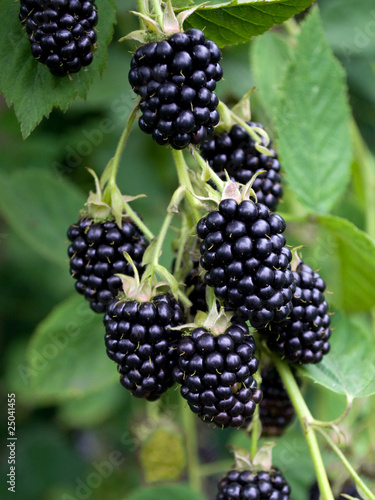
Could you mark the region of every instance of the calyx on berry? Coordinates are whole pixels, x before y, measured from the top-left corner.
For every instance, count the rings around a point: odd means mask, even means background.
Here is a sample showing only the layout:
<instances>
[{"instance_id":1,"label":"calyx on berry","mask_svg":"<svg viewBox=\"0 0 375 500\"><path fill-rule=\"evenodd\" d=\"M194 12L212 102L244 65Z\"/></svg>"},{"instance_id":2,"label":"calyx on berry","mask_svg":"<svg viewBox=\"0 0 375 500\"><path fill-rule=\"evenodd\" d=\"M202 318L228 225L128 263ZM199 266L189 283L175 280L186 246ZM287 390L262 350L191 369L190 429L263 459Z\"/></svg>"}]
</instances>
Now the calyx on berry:
<instances>
[{"instance_id":1,"label":"calyx on berry","mask_svg":"<svg viewBox=\"0 0 375 500\"><path fill-rule=\"evenodd\" d=\"M143 10L149 14L145 14L135 11L129 11L133 14L141 18L148 29L134 31L123 37L119 40L120 42L125 40L132 39L144 43L155 41L159 41L168 38L171 34L184 31L183 26L184 21L199 8L201 8L202 4L193 7L183 11L176 15L172 5L171 0L167 0L163 12L162 23L160 24L155 20L150 12L148 4L149 4L149 0L143 0Z\"/></svg>"}]
</instances>

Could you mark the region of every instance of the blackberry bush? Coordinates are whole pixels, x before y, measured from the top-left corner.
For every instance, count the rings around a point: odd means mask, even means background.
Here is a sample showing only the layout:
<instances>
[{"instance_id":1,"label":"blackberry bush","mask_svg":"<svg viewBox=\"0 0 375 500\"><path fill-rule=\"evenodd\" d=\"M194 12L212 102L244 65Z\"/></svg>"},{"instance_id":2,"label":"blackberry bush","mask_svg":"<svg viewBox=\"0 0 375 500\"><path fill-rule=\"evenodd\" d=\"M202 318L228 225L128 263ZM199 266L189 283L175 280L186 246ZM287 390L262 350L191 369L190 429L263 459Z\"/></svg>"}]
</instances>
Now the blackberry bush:
<instances>
[{"instance_id":1,"label":"blackberry bush","mask_svg":"<svg viewBox=\"0 0 375 500\"><path fill-rule=\"evenodd\" d=\"M293 292L295 288L293 275L290 268L291 252L285 245L286 241L282 234L286 226L282 216L272 213L265 205L246 200L239 203L233 199L225 199L220 202L218 211L211 211L197 223L197 234L202 240L200 265L207 271L204 277L205 283L214 288L216 297L223 300L227 307L236 311L256 328L264 326L271 321L278 322L284 320L291 312Z\"/></svg>"},{"instance_id":2,"label":"blackberry bush","mask_svg":"<svg viewBox=\"0 0 375 500\"><path fill-rule=\"evenodd\" d=\"M117 294L121 288L121 280L116 274L121 274L133 276L133 269L124 256L124 252L129 254L141 275L143 270L142 259L148 244L142 233L129 217L123 217L120 229L115 221L95 222L91 217L83 217L75 224L71 225L68 230L68 238L72 242L68 249L68 254L70 258L70 275L76 280L75 289L88 300L92 309L98 313L104 313L106 306Z\"/></svg>"},{"instance_id":3,"label":"blackberry bush","mask_svg":"<svg viewBox=\"0 0 375 500\"><path fill-rule=\"evenodd\" d=\"M263 499L278 500L291 500L291 489L282 474L278 469L274 468L269 471L261 470L262 471L252 470L232 470L226 473L222 479L218 482L218 493L215 500L259 500Z\"/></svg>"},{"instance_id":4,"label":"blackberry bush","mask_svg":"<svg viewBox=\"0 0 375 500\"><path fill-rule=\"evenodd\" d=\"M93 53L97 37L94 28L98 21L97 11L95 5L95 0L20 0L20 10L19 19L26 29L31 45L31 52L34 58L47 66L53 75L61 77L77 72L83 67L90 65L93 59Z\"/></svg>"},{"instance_id":5,"label":"blackberry bush","mask_svg":"<svg viewBox=\"0 0 375 500\"><path fill-rule=\"evenodd\" d=\"M330 346L329 341L331 333L330 326L330 317L328 313L328 305L324 297L325 283L321 276L309 266L301 261L294 273L296 288L293 296L292 309L289 317L280 323L270 322L266 328L259 330L261 334L265 336L269 348L290 361L302 364L320 362L323 356L329 352Z\"/></svg>"},{"instance_id":6,"label":"blackberry bush","mask_svg":"<svg viewBox=\"0 0 375 500\"><path fill-rule=\"evenodd\" d=\"M105 340L108 357L117 363L121 384L135 396L153 401L159 398L173 383L172 372L177 363L177 343L181 335L178 330L171 330L184 322L184 315L183 308L170 294L159 294L147 301L129 300L112 300L108 305L107 312L103 319L106 331Z\"/></svg>"},{"instance_id":7,"label":"blackberry bush","mask_svg":"<svg viewBox=\"0 0 375 500\"><path fill-rule=\"evenodd\" d=\"M258 359L254 356L255 350L255 343L253 337L249 335L249 331L246 323L234 317L231 324L222 334L215 334L204 327L194 328L190 335L182 338L177 348L178 358L178 364L174 370L174 378L181 386L180 393L188 402L190 409L204 421L211 422L220 427L241 427L245 422L249 422L262 395L253 376L258 369Z\"/></svg>"},{"instance_id":8,"label":"blackberry bush","mask_svg":"<svg viewBox=\"0 0 375 500\"><path fill-rule=\"evenodd\" d=\"M199 144L213 132L213 128L220 120L219 114L216 109L219 101L214 91L216 87L216 82L222 78L222 69L219 63L221 56L221 52L216 44L210 40L206 40L204 33L197 29L190 29L183 32L175 33L166 40L158 42L151 42L138 48L135 52L131 62L131 68L129 74L129 81L135 93L141 96L139 127L145 132L152 135L153 139L160 145L169 144L175 149L182 149L191 144Z\"/></svg>"},{"instance_id":9,"label":"blackberry bush","mask_svg":"<svg viewBox=\"0 0 375 500\"><path fill-rule=\"evenodd\" d=\"M225 180L227 172L231 179L244 185L248 183L256 172L264 171L257 176L252 186L257 197L257 201L267 206L271 211L275 211L282 195L282 191L280 173L280 165L277 155L274 150L269 148L271 155L267 155L258 151L255 146L255 141L242 126L235 124L230 130L215 134L213 137L201 144L201 153L204 159L206 159L213 170L218 174L221 179ZM263 128L263 126L259 123L249 121L248 126Z\"/></svg>"}]
</instances>

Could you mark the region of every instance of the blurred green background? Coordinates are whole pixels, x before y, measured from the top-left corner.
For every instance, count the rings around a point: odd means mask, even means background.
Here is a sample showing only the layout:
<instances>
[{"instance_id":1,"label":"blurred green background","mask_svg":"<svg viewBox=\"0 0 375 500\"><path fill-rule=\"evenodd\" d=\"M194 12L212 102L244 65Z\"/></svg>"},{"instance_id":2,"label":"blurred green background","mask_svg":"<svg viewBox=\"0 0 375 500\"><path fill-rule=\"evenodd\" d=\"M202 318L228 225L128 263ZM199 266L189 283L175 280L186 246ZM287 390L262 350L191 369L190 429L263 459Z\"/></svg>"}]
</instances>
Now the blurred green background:
<instances>
[{"instance_id":1,"label":"blurred green background","mask_svg":"<svg viewBox=\"0 0 375 500\"><path fill-rule=\"evenodd\" d=\"M145 404L130 397L119 385L114 367L105 359L111 374L102 384L94 382L87 392L81 390L62 398L57 384L55 393L35 394L30 385L30 375L26 362L26 353L33 330L58 303L72 296L73 284L68 271L68 262L60 260L66 249L54 248L44 249L8 223L7 214L0 214L0 270L1 280L0 359L2 408L1 429L6 433L6 394L16 392L17 436L17 492L14 496L23 500L123 499L144 481L137 466L140 451L153 427L153 416L145 414ZM2 173L20 171L19 179L31 179L24 188L34 190L30 198L51 188L68 185L70 196L59 204L58 223L62 244L67 246L64 230L78 218L78 212L93 187L93 180L84 167L90 167L99 174L113 154L133 99L127 79L129 64L136 42L116 43L118 39L137 27L137 20L127 12L136 2L118 2L118 22L109 51L109 61L102 79L96 79L86 100L77 99L66 113L54 110L48 120L44 120L26 141L22 140L15 115L0 96L0 160ZM372 0L359 1L354 9L351 0L323 0L319 2L327 39L347 72L350 101L355 118L370 149L375 152L375 7ZM170 154L134 127L121 163L118 184L124 193L131 195L146 193L147 197L133 203L153 232L157 233L170 198L177 184ZM314 476L304 443L294 424L278 448L277 461L283 468L288 467L287 476L293 484L296 500L303 500ZM250 65L250 43L223 50L224 81L219 84L216 92L228 103L234 103L255 84ZM244 444L242 434L229 430L221 432L199 423L201 460L205 463L229 459L227 443ZM319 418L334 418L344 406L343 399L315 388L314 403ZM364 216L359 205L346 198L334 211L364 228ZM52 352L50 359L35 360L35 369L47 377L58 371ZM311 251L311 258L319 260L319 252L329 254L329 241L319 241ZM104 334L99 321L88 316L87 334ZM204 482L208 499L214 499L216 475ZM264 116L255 94L253 101L254 118L262 120ZM2 445L1 488L5 487L6 453ZM49 180L45 185L31 174L44 169ZM166 402L172 409L178 404L177 393L172 391ZM363 419L370 410L369 401L359 402ZM312 243L314 238L306 232L299 234L305 244ZM172 251L163 254L164 265L171 264ZM366 448L359 438L356 444L358 456ZM178 429L181 423L178 412L174 423ZM45 373L43 362L49 365ZM102 377L98 367L97 379ZM56 258L50 255L56 250Z\"/></svg>"}]
</instances>

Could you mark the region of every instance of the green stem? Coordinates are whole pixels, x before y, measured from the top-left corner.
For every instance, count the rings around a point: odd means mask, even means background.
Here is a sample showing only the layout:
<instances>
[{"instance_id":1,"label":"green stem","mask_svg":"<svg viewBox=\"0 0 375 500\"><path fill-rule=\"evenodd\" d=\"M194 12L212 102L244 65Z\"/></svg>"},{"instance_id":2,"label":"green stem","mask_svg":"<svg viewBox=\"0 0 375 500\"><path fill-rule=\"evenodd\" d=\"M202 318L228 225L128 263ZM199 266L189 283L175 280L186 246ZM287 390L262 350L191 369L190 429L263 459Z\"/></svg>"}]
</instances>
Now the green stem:
<instances>
[{"instance_id":1,"label":"green stem","mask_svg":"<svg viewBox=\"0 0 375 500\"><path fill-rule=\"evenodd\" d=\"M187 451L189 483L192 489L200 493L202 488L201 477L201 466L199 460L199 451L198 438L196 424L196 417L190 409L191 408L185 407L186 401L182 398L180 398L180 404L181 418L185 432L185 438Z\"/></svg>"},{"instance_id":2,"label":"green stem","mask_svg":"<svg viewBox=\"0 0 375 500\"><path fill-rule=\"evenodd\" d=\"M134 211L126 201L123 201L123 205L127 215L129 216L138 227L151 242L155 237L153 233L152 232Z\"/></svg>"},{"instance_id":3,"label":"green stem","mask_svg":"<svg viewBox=\"0 0 375 500\"><path fill-rule=\"evenodd\" d=\"M200 220L201 216L199 211L197 207L198 204L192 193L193 193L193 188L189 177L188 170L182 151L173 149L172 152L180 185L185 187L187 190L186 194L186 198L190 206L192 213L194 219L196 223Z\"/></svg>"},{"instance_id":4,"label":"green stem","mask_svg":"<svg viewBox=\"0 0 375 500\"><path fill-rule=\"evenodd\" d=\"M164 220L158 236L157 235L156 245L154 253L154 257L151 263L152 268L151 276L151 280L154 275L155 270L158 265L159 257L162 251L163 244L167 234L170 225L173 218L174 214L170 212L168 212Z\"/></svg>"},{"instance_id":5,"label":"green stem","mask_svg":"<svg viewBox=\"0 0 375 500\"><path fill-rule=\"evenodd\" d=\"M153 9L156 16L157 21L161 28L163 28L163 14L161 6L159 0L152 0Z\"/></svg>"},{"instance_id":6,"label":"green stem","mask_svg":"<svg viewBox=\"0 0 375 500\"><path fill-rule=\"evenodd\" d=\"M116 178L121 157L126 144L128 138L138 110L139 104L139 97L136 103L131 112L126 123L125 127L121 136L114 155L111 162L110 171L110 175L108 181L108 187L112 186L116 184ZM107 188L105 193L106 195Z\"/></svg>"},{"instance_id":7,"label":"green stem","mask_svg":"<svg viewBox=\"0 0 375 500\"><path fill-rule=\"evenodd\" d=\"M346 406L344 410L340 416L334 420L330 421L322 421L315 419L314 420L313 425L316 427L322 427L331 428L335 426L337 426L342 423L344 419L348 416L352 408L353 398L348 396L347 397Z\"/></svg>"},{"instance_id":8,"label":"green stem","mask_svg":"<svg viewBox=\"0 0 375 500\"><path fill-rule=\"evenodd\" d=\"M261 425L259 417L259 408L257 405L256 412L253 418L253 425L251 439L251 459L253 460L257 452L258 443L260 435L261 427Z\"/></svg>"},{"instance_id":9,"label":"green stem","mask_svg":"<svg viewBox=\"0 0 375 500\"><path fill-rule=\"evenodd\" d=\"M142 14L147 15L147 13L144 7L144 0L137 0L137 10ZM139 17L140 25L141 29L145 29L146 27L145 23L143 19Z\"/></svg>"},{"instance_id":10,"label":"green stem","mask_svg":"<svg viewBox=\"0 0 375 500\"><path fill-rule=\"evenodd\" d=\"M305 402L288 364L281 361L276 355L270 354L282 379L289 396L295 409L305 436L314 466L319 487L323 500L334 500L331 488L328 479L317 440L316 435L312 426L313 418Z\"/></svg>"},{"instance_id":11,"label":"green stem","mask_svg":"<svg viewBox=\"0 0 375 500\"><path fill-rule=\"evenodd\" d=\"M209 172L211 180L215 183L217 187L220 191L221 192L223 191L225 182L212 170L214 169L210 169ZM203 171L205 171L208 167L208 165L197 149L195 147L193 155L194 157L198 162Z\"/></svg>"},{"instance_id":12,"label":"green stem","mask_svg":"<svg viewBox=\"0 0 375 500\"><path fill-rule=\"evenodd\" d=\"M370 500L375 500L375 496L369 489L356 472L336 444L324 430L318 427L317 429L321 435L325 438L327 442L335 452L340 459L347 470L353 478L357 486L362 489L364 493L368 496Z\"/></svg>"}]
</instances>

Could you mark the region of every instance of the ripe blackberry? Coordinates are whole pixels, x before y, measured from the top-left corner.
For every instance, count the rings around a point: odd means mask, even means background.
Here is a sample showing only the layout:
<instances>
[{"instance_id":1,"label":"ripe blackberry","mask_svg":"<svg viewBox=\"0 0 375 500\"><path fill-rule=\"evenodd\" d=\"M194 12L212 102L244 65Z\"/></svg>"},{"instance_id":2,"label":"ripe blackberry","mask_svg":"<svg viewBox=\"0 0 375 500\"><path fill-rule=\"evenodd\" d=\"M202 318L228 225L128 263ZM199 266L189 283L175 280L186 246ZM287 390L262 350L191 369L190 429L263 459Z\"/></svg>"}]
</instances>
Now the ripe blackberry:
<instances>
[{"instance_id":1,"label":"ripe blackberry","mask_svg":"<svg viewBox=\"0 0 375 500\"><path fill-rule=\"evenodd\" d=\"M277 155L274 150L270 149L274 156L268 156L256 150L253 138L246 132L244 128L237 124L232 126L229 132L223 132L214 136L201 144L201 155L206 159L213 170L224 180L226 179L225 170L231 179L242 184L247 184L256 172L265 171L257 176L252 187L255 192L257 197L257 201L267 206L270 210L275 211L283 192L281 187L280 166ZM263 128L261 124L253 122L247 122L251 126L255 126Z\"/></svg>"},{"instance_id":2,"label":"ripe blackberry","mask_svg":"<svg viewBox=\"0 0 375 500\"><path fill-rule=\"evenodd\" d=\"M185 278L184 282L186 289L186 294L189 299L192 303L190 310L191 315L194 317L198 311L207 312L206 291L206 286L203 281L200 275L199 270L199 261L195 260L193 262L193 268L189 272Z\"/></svg>"},{"instance_id":3,"label":"ripe blackberry","mask_svg":"<svg viewBox=\"0 0 375 500\"><path fill-rule=\"evenodd\" d=\"M133 270L130 264L126 261L123 252L128 252L140 274L143 270L141 263L146 248L148 244L142 233L129 218L123 217L121 230L114 221L96 222L91 218L86 217L80 219L77 223L70 226L67 233L69 239L72 243L67 250L70 258L70 273L77 280L75 286L78 293L83 294L90 303L90 307L96 312L103 313L109 301L116 296L121 287L121 279L113 275L118 274L133 276Z\"/></svg>"},{"instance_id":4,"label":"ripe blackberry","mask_svg":"<svg viewBox=\"0 0 375 500\"><path fill-rule=\"evenodd\" d=\"M328 305L324 297L325 283L321 276L309 266L301 262L294 273L296 288L293 298L291 315L281 323L276 324L272 322L265 328L259 330L266 338L268 347L290 361L302 364L320 362L324 354L328 353L330 348L329 339L331 334L330 325L330 317L328 313Z\"/></svg>"},{"instance_id":5,"label":"ripe blackberry","mask_svg":"<svg viewBox=\"0 0 375 500\"><path fill-rule=\"evenodd\" d=\"M20 0L20 10L19 19L26 29L31 45L31 51L34 58L47 66L53 75L62 77L79 71L81 67L90 65L93 59L93 50L97 38L94 28L98 21L95 0Z\"/></svg>"},{"instance_id":6,"label":"ripe blackberry","mask_svg":"<svg viewBox=\"0 0 375 500\"><path fill-rule=\"evenodd\" d=\"M220 202L219 211L212 211L197 223L197 234L203 241L200 248L201 256L200 264L207 272L204 279L207 285L214 287L215 294L219 299L223 299L226 306L235 310L256 328L263 326L271 321L282 321L290 314L294 289L294 280L292 271L290 270L291 252L285 245L286 241L282 233L286 226L282 217L277 214L272 214L265 205L247 200L238 203L233 199L226 199Z\"/></svg>"},{"instance_id":7,"label":"ripe blackberry","mask_svg":"<svg viewBox=\"0 0 375 500\"><path fill-rule=\"evenodd\" d=\"M220 118L216 109L219 101L214 91L216 87L216 82L222 78L222 69L219 63L222 53L214 42L206 39L202 31L195 29L190 29L182 33L175 33L166 40L158 42L151 42L138 48L132 58L129 76L129 81L134 90L141 98L140 108L142 113L139 122L140 129L152 135L153 139L160 145L169 144L175 149L182 149L191 143L198 144L212 134L214 126L218 123Z\"/></svg>"},{"instance_id":8,"label":"ripe blackberry","mask_svg":"<svg viewBox=\"0 0 375 500\"><path fill-rule=\"evenodd\" d=\"M273 366L267 369L261 371L261 377L262 375L261 389L263 393L263 398L259 407L259 415L262 426L262 437L266 437L281 436L295 415L295 411L284 385L275 367Z\"/></svg>"},{"instance_id":9,"label":"ripe blackberry","mask_svg":"<svg viewBox=\"0 0 375 500\"><path fill-rule=\"evenodd\" d=\"M258 367L258 359L254 357L255 343L245 322L238 319L233 319L231 324L223 334L215 335L203 327L194 328L190 336L183 337L178 346L178 364L174 370L174 379L181 384L181 394L188 402L190 409L204 421L211 422L223 428L228 427L240 427L251 418L262 395L253 376Z\"/></svg>"},{"instance_id":10,"label":"ripe blackberry","mask_svg":"<svg viewBox=\"0 0 375 500\"><path fill-rule=\"evenodd\" d=\"M160 294L145 302L134 300L113 300L108 304L107 313L104 317L104 324L106 329L105 342L109 358L116 362L121 376L120 383L135 396L154 401L173 384L172 371L177 362L177 354L176 345L181 335L179 331L169 329L181 325L184 321L184 314L182 306L170 294Z\"/></svg>"},{"instance_id":11,"label":"ripe blackberry","mask_svg":"<svg viewBox=\"0 0 375 500\"><path fill-rule=\"evenodd\" d=\"M243 470L245 471L232 470L226 473L224 477L218 482L218 493L215 500L259 500L263 499L276 500L291 500L290 494L292 490L281 473L278 469L273 468L269 471L261 471Z\"/></svg>"}]
</instances>

